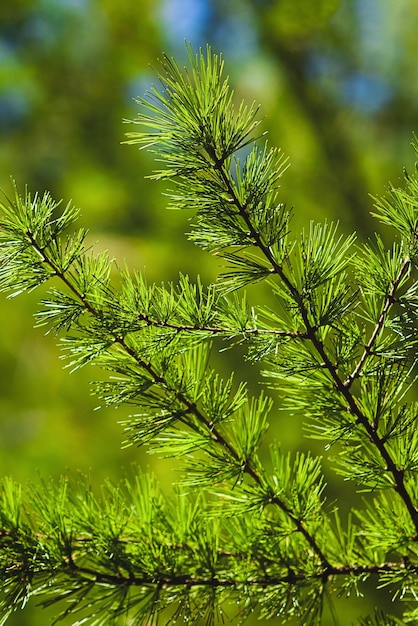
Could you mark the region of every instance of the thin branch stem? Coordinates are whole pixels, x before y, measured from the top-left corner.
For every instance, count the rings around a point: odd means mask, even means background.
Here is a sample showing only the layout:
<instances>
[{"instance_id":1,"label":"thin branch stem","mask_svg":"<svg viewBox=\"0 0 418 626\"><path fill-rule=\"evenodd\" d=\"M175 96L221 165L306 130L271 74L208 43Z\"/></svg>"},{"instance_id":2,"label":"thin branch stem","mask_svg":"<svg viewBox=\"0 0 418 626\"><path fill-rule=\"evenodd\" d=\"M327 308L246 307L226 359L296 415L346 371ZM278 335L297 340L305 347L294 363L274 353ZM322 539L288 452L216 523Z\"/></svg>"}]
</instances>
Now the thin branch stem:
<instances>
[{"instance_id":1,"label":"thin branch stem","mask_svg":"<svg viewBox=\"0 0 418 626\"><path fill-rule=\"evenodd\" d=\"M385 321L390 310L396 299L396 292L404 275L409 271L411 263L408 257L403 262L395 279L386 297L381 313L375 326L372 332L369 340L365 346L361 357L353 371L344 383L346 387L350 387L355 379L358 378L366 362L372 351L373 347L382 331L384 327Z\"/></svg>"},{"instance_id":2,"label":"thin branch stem","mask_svg":"<svg viewBox=\"0 0 418 626\"><path fill-rule=\"evenodd\" d=\"M72 559L68 564L69 571L73 574L80 574L87 577L95 582L117 585L143 586L153 585L165 588L175 586L198 587L240 587L244 584L252 586L267 587L273 587L283 584L289 584L294 585L298 583L318 580L324 583L331 578L342 576L379 575L383 573L404 571L407 569L410 573L418 574L418 566L407 565L403 562L397 563L390 562L377 565L365 565L329 567L320 572L307 575L293 572L290 568L287 574L276 576L265 576L261 578L246 578L245 582L231 578L218 577L214 575L207 577L195 577L188 574L171 576L154 574L138 576L131 575L125 576L120 573L112 574L77 565Z\"/></svg>"},{"instance_id":3,"label":"thin branch stem","mask_svg":"<svg viewBox=\"0 0 418 626\"><path fill-rule=\"evenodd\" d=\"M139 321L144 321L147 326L153 326L175 330L177 332L185 332L189 333L198 332L205 332L214 335L221 335L232 336L239 334L257 336L262 335L303 339L308 339L308 334L297 331L281 331L273 329L257 328L243 329L239 331L231 328L225 328L214 326L179 324L161 320L155 320L146 314L141 314L137 317Z\"/></svg>"},{"instance_id":4,"label":"thin branch stem","mask_svg":"<svg viewBox=\"0 0 418 626\"><path fill-rule=\"evenodd\" d=\"M34 235L31 231L27 230L25 233L28 238L32 246L38 253L44 262L52 271L52 275L58 277L67 287L81 302L86 310L94 317L100 317L100 313L87 299L73 284L54 262L48 256L44 247L39 245Z\"/></svg>"}]
</instances>

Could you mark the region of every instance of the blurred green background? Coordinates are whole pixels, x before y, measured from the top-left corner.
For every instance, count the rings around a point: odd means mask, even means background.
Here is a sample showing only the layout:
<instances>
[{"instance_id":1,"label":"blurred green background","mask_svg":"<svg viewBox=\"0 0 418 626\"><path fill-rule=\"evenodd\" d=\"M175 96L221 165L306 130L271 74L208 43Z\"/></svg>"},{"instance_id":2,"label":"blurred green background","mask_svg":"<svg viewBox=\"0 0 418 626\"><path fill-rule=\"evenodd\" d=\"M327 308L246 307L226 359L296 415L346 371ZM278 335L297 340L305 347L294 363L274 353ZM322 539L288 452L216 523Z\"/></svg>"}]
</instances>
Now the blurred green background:
<instances>
[{"instance_id":1,"label":"blurred green background","mask_svg":"<svg viewBox=\"0 0 418 626\"><path fill-rule=\"evenodd\" d=\"M282 200L295 207L294 230L311 220L338 219L344 231L357 230L360 240L368 237L375 226L368 215L373 204L368 194L381 194L389 180L396 183L404 166L412 167L414 158L410 145L413 130L418 131L418 2L412 0L219 0L2 0L0 4L0 188L9 193L11 175L22 190L26 184L31 191L49 190L55 197L73 200L81 209L83 220L99 250L107 249L118 261L145 272L149 281L175 279L180 271L212 281L218 270L217 262L187 242L188 214L165 210L164 185L144 179L154 166L148 154L120 144L130 127L121 120L136 117L134 97L142 95L153 82L157 57L164 51L181 61L185 56L184 39L199 47L210 43L215 51L222 51L237 97L260 102L271 144L281 146L293 164L283 179ZM40 292L11 301L0 297L0 472L23 482L82 470L96 485L109 476L116 480L132 461L154 468L168 488L175 476L164 463L134 448L122 450L123 431L118 422L129 414L129 409L94 411L97 403L90 395L89 382L97 373L89 369L70 375L63 368L54 339L31 327ZM293 420L291 431L283 415L272 426L272 434L284 441L284 447L312 447L320 453L323 447L301 439L301 425ZM9 622L21 626L47 624L48 615L30 607ZM342 625L350 623L365 606L347 600ZM239 368L241 359L228 354L222 366ZM331 500L338 493L339 481L331 476ZM258 378L255 372L250 385L257 391Z\"/></svg>"}]
</instances>

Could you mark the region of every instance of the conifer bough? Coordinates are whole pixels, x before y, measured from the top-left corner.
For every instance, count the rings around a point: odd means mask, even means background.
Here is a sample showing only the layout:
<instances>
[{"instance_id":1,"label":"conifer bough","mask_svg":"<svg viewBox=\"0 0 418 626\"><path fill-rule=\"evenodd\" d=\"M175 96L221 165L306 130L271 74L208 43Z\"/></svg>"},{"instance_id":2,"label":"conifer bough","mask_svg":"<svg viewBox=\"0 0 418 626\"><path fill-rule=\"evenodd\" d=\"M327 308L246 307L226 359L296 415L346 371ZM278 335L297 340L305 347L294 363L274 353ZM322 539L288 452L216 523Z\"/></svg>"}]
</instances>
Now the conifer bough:
<instances>
[{"instance_id":1,"label":"conifer bough","mask_svg":"<svg viewBox=\"0 0 418 626\"><path fill-rule=\"evenodd\" d=\"M255 105L237 107L220 56L188 49L190 66L181 70L173 59L162 57L160 85L140 101L139 132L129 132L127 141L155 152L160 167L152 177L170 181L171 206L195 211L190 239L225 262L225 271L208 288L181 275L177 284L148 285L140 273L120 272L118 289L110 281L112 264L106 254L96 255L85 249L85 231L73 229L79 212L70 203L62 210L49 195L16 194L0 204L0 288L13 296L51 282L37 315L37 325L57 334L72 370L92 362L112 374L94 387L104 406L131 404L133 414L124 424L128 442L183 459L184 475L171 499L162 495L153 477L140 473L118 485L107 484L97 496L85 482L49 484L25 491L10 479L2 481L0 509L0 625L29 601L57 607L57 616L81 624L216 624L228 619L235 623L252 616L298 624L346 624L337 599L380 589L379 602L387 595L391 616L379 608L354 622L363 626L418 623L417 403L415 395L418 294L418 182L416 173L406 174L403 189L390 186L385 197L375 199L374 216L391 229L393 243L387 248L378 234L368 244L356 246L353 236L343 238L335 224L308 224L301 234L292 233L289 212L279 198L279 181L287 166L286 159L257 135L259 122ZM267 393L251 398L244 382L220 378L209 357L215 345L244 346L249 362L260 363L270 385L282 398L285 418L301 413L309 436L323 440L330 470L357 484L361 493L350 516L339 514L338 503L327 503L321 460L308 453L289 454L266 436L268 422L278 418ZM270 289L269 306L250 306L244 288L260 282L260 298Z\"/></svg>"}]
</instances>

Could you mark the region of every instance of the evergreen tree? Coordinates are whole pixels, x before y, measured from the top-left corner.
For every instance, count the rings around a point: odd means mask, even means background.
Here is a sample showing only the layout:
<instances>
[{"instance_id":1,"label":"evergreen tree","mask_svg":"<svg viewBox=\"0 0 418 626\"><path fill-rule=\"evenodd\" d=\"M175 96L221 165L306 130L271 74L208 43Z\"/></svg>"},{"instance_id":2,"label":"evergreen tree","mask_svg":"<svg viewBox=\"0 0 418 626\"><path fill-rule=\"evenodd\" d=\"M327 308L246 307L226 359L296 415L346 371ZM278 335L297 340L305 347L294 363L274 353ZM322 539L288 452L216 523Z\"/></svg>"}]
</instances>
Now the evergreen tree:
<instances>
[{"instance_id":1,"label":"evergreen tree","mask_svg":"<svg viewBox=\"0 0 418 626\"><path fill-rule=\"evenodd\" d=\"M215 285L205 286L181 275L177 284L148 285L140 273L119 270L119 285L114 287L114 266L106 254L95 255L85 247L85 231L73 228L79 212L69 203L63 210L49 195L18 194L2 202L0 228L1 254L0 287L14 296L52 281L36 319L38 325L57 335L72 371L91 363L111 373L94 386L104 406L132 405L134 414L124 425L129 444L148 445L153 452L183 459L184 472L173 497L164 496L152 476L141 473L116 485L106 484L98 496L85 480L76 485L66 480L26 491L9 479L2 481L0 509L0 624L35 596L45 607L57 603L58 617L89 624L215 623L230 618L234 623L252 615L321 625L326 604L332 617L333 597L361 593L364 586L384 589L395 601L393 618L380 610L357 621L363 626L417 623L418 523L416 472L418 468L417 404L410 391L416 379L418 227L418 178L406 172L404 188L390 187L385 197L375 199L374 215L394 233L389 247L378 234L373 241L356 247L353 236L343 238L335 224L309 224L300 235L291 234L291 212L279 201L279 182L288 164L282 153L259 140L257 106L236 105L219 55L189 52L190 68L182 70L171 58L162 57L161 84L140 102L139 132L130 132L127 141L155 152L160 165L153 178L169 180L172 207L196 211L190 238L199 246L224 260L226 266ZM292 455L270 440L270 460L265 459L268 421L276 419L267 393L251 398L244 382L222 377L214 368L210 350L242 345L250 363L261 363L271 386L281 394L289 425L294 413L303 415L308 435L326 441L327 463L363 493L348 520L338 512L338 503L329 504L320 458L302 452ZM268 305L251 306L244 288L262 282L272 291Z\"/></svg>"}]
</instances>

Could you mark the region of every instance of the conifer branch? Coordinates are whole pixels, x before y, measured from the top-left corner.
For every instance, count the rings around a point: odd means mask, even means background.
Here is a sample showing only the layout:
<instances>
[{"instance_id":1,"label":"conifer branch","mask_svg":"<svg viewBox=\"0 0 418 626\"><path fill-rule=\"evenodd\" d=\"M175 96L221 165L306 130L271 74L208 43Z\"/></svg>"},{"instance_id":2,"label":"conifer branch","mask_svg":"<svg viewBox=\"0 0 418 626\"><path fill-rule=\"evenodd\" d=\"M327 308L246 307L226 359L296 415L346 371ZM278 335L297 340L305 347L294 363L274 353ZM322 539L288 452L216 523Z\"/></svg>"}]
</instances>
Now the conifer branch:
<instances>
[{"instance_id":1,"label":"conifer branch","mask_svg":"<svg viewBox=\"0 0 418 626\"><path fill-rule=\"evenodd\" d=\"M399 469L393 459L385 444L384 438L380 437L375 424L370 423L366 415L362 412L350 390L338 373L336 368L331 361L326 352L324 344L317 336L314 330L309 328L310 327L307 310L302 308L302 316L308 327L307 331L315 348L323 361L324 366L330 373L336 388L347 401L347 409L356 420L365 430L370 440L375 446L384 461L386 465L386 470L393 475L393 487L402 499L407 509L415 528L416 534L413 540L418 541L418 511L406 486L404 478L405 474L403 469ZM398 284L408 267L406 262L398 276ZM393 302L393 294L387 301L387 311ZM385 309L382 322L380 317L376 328L382 324L386 315Z\"/></svg>"},{"instance_id":2,"label":"conifer branch","mask_svg":"<svg viewBox=\"0 0 418 626\"><path fill-rule=\"evenodd\" d=\"M211 421L203 414L201 410L180 391L171 388L162 375L156 371L152 364L143 360L133 348L126 342L124 337L114 334L113 339L134 361L150 375L155 383L160 383L169 391L174 394L175 398L184 406L185 414L193 416L204 426L214 442L220 445L229 454L232 459L240 464L242 471L253 479L264 491L267 487L256 469L247 460L243 461L238 453ZM65 272L61 271L49 256L45 248L39 245L33 233L27 231L27 235L33 247L40 255L44 263L52 270L52 274L58 277L82 303L85 308L92 316L101 320L103 316L101 312L89 302L88 298L76 288ZM278 506L290 519L319 559L322 567L327 568L331 567L329 562L313 535L309 532L302 520L298 519L284 501L275 495L273 495L267 499L269 504ZM187 426L193 428L190 423L180 418ZM299 334L292 333L292 336L299 336ZM139 319L146 317L140 314Z\"/></svg>"},{"instance_id":3,"label":"conifer branch","mask_svg":"<svg viewBox=\"0 0 418 626\"><path fill-rule=\"evenodd\" d=\"M225 185L225 191L229 194L231 201L236 207L247 226L254 241L255 246L261 251L271 266L271 272L279 277L298 306L306 330L300 334L311 341L322 361L322 367L328 370L337 389L347 401L347 408L359 424L363 426L369 437L379 452L386 465L387 471L392 474L394 482L393 487L404 502L416 530L416 540L418 540L418 510L413 503L404 481L404 471L397 467L388 450L383 439L379 435L376 428L360 410L354 397L350 391L350 384L359 374L374 344L382 329L389 310L393 303L398 286L410 266L410 259L405 259L388 295L383 309L372 335L356 368L349 378L349 384L340 377L336 368L327 354L324 344L318 337L316 326L312 324L309 318L309 313L298 290L285 273L284 268L276 260L269 246L265 245L260 234L254 227L249 213L236 194L228 172L225 168L223 161L217 158L214 148L210 152L214 167L219 173Z\"/></svg>"}]
</instances>

